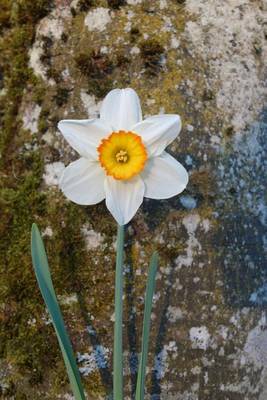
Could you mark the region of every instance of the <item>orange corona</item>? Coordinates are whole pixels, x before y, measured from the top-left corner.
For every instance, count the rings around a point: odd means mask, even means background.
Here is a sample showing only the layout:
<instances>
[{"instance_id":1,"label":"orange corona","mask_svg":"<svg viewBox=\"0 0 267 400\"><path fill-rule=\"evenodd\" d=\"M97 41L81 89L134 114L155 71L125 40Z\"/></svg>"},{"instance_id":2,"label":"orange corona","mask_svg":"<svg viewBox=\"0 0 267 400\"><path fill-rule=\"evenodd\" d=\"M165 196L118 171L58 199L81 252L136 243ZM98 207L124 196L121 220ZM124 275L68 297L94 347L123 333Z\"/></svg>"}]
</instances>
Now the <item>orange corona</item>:
<instances>
[{"instance_id":1,"label":"orange corona","mask_svg":"<svg viewBox=\"0 0 267 400\"><path fill-rule=\"evenodd\" d=\"M126 180L130 179L141 172L143 169L147 159L147 152L140 136L132 132L119 130L121 131L113 132L105 139L104 138L97 149L99 154L99 160L101 165L105 170L107 175L112 176L116 179L121 180Z\"/></svg>"}]
</instances>

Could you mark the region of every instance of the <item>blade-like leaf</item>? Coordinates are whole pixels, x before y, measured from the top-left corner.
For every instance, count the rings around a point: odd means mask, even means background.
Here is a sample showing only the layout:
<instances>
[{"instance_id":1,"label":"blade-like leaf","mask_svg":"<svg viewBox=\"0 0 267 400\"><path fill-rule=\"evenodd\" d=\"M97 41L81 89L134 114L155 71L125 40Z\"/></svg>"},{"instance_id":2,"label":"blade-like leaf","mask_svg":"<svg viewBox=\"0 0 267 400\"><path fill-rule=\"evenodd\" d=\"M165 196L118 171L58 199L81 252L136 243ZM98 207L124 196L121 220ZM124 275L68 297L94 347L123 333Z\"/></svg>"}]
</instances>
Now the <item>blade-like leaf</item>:
<instances>
[{"instance_id":1,"label":"blade-like leaf","mask_svg":"<svg viewBox=\"0 0 267 400\"><path fill-rule=\"evenodd\" d=\"M146 289L145 306L143 322L142 345L141 349L141 353L139 363L138 375L137 380L136 395L135 400L144 400L145 385L146 367L148 354L149 336L151 316L152 305L153 295L155 287L156 276L158 263L158 256L157 252L154 252L151 258L149 269L147 285Z\"/></svg>"},{"instance_id":2,"label":"blade-like leaf","mask_svg":"<svg viewBox=\"0 0 267 400\"><path fill-rule=\"evenodd\" d=\"M51 278L48 262L43 242L40 233L36 224L32 224L31 244L32 260L39 287L53 323L64 360L69 378L71 387L76 400L85 400L85 397L79 373L69 338L67 333L56 297Z\"/></svg>"}]
</instances>

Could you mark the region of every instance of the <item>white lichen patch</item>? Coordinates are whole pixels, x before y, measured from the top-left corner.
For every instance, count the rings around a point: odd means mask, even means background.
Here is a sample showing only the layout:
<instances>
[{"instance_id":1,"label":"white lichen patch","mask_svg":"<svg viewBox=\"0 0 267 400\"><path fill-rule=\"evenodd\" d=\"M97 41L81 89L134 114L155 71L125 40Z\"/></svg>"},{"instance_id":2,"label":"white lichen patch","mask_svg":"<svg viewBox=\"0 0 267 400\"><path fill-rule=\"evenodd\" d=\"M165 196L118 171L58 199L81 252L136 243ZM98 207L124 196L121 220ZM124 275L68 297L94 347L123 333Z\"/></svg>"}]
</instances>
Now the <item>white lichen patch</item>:
<instances>
[{"instance_id":1,"label":"white lichen patch","mask_svg":"<svg viewBox=\"0 0 267 400\"><path fill-rule=\"evenodd\" d=\"M176 260L176 264L179 269L183 267L183 266L188 267L192 266L194 252L196 249L200 251L201 249L201 245L195 235L195 233L200 223L200 216L197 214L191 214L183 218L182 222L186 229L189 237L186 243L187 244L186 251L186 255L179 255Z\"/></svg>"},{"instance_id":2,"label":"white lichen patch","mask_svg":"<svg viewBox=\"0 0 267 400\"><path fill-rule=\"evenodd\" d=\"M211 338L210 334L206 326L201 326L199 327L192 327L189 332L190 341L192 342L192 348L194 349L198 349L207 350L210 344Z\"/></svg>"},{"instance_id":3,"label":"white lichen patch","mask_svg":"<svg viewBox=\"0 0 267 400\"><path fill-rule=\"evenodd\" d=\"M65 68L62 72L61 74L64 80L65 81L69 81L67 80L71 79L70 72L68 68Z\"/></svg>"},{"instance_id":4,"label":"white lichen patch","mask_svg":"<svg viewBox=\"0 0 267 400\"><path fill-rule=\"evenodd\" d=\"M157 354L154 360L154 364L153 369L155 372L156 377L158 380L162 379L165 375L167 371L169 363L169 358L171 357L175 359L178 355L177 351L178 351L177 345L175 341L170 341L168 345L164 345L163 349Z\"/></svg>"},{"instance_id":5,"label":"white lichen patch","mask_svg":"<svg viewBox=\"0 0 267 400\"><path fill-rule=\"evenodd\" d=\"M262 306L267 303L267 283L265 283L259 288L251 294L249 300L251 304Z\"/></svg>"},{"instance_id":6,"label":"white lichen patch","mask_svg":"<svg viewBox=\"0 0 267 400\"><path fill-rule=\"evenodd\" d=\"M102 32L106 29L106 25L111 22L111 18L110 11L108 8L99 7L97 8L96 8L91 11L89 11L85 18L84 23L86 27L87 27L89 31L98 31Z\"/></svg>"},{"instance_id":7,"label":"white lichen patch","mask_svg":"<svg viewBox=\"0 0 267 400\"><path fill-rule=\"evenodd\" d=\"M68 394L66 394L62 397L63 396L59 396L58 399L71 400L75 400L75 397L67 393Z\"/></svg>"},{"instance_id":8,"label":"white lichen patch","mask_svg":"<svg viewBox=\"0 0 267 400\"><path fill-rule=\"evenodd\" d=\"M70 4L70 7L76 10L76 9L79 4L80 0L72 0Z\"/></svg>"},{"instance_id":9,"label":"white lichen patch","mask_svg":"<svg viewBox=\"0 0 267 400\"><path fill-rule=\"evenodd\" d=\"M103 101L96 102L96 99L94 95L92 95L88 94L85 90L82 90L81 93L81 97L82 103L88 115L88 118L97 118L99 117L100 109L102 102Z\"/></svg>"},{"instance_id":10,"label":"white lichen patch","mask_svg":"<svg viewBox=\"0 0 267 400\"><path fill-rule=\"evenodd\" d=\"M37 321L36 322L36 318L30 318L27 322L28 325L31 326L35 326Z\"/></svg>"},{"instance_id":11,"label":"white lichen patch","mask_svg":"<svg viewBox=\"0 0 267 400\"><path fill-rule=\"evenodd\" d=\"M193 375L197 375L201 374L201 367L197 366L196 366L192 368L191 371Z\"/></svg>"},{"instance_id":12,"label":"white lichen patch","mask_svg":"<svg viewBox=\"0 0 267 400\"><path fill-rule=\"evenodd\" d=\"M33 134L38 132L38 122L41 110L41 108L38 104L34 104L30 103L31 104L28 104L24 111L22 119L23 123L23 129L28 130Z\"/></svg>"},{"instance_id":13,"label":"white lichen patch","mask_svg":"<svg viewBox=\"0 0 267 400\"><path fill-rule=\"evenodd\" d=\"M58 295L58 298L61 305L65 305L69 306L78 302L77 295L75 292L74 294L70 295Z\"/></svg>"},{"instance_id":14,"label":"white lichen patch","mask_svg":"<svg viewBox=\"0 0 267 400\"><path fill-rule=\"evenodd\" d=\"M55 39L58 40L60 39L64 29L65 20L71 17L70 7L56 7L50 14L41 20L37 28L37 35L39 36L41 35L50 37Z\"/></svg>"},{"instance_id":15,"label":"white lichen patch","mask_svg":"<svg viewBox=\"0 0 267 400\"><path fill-rule=\"evenodd\" d=\"M49 130L42 136L42 140L44 140L48 145L52 145L53 142L55 138L53 132L50 130Z\"/></svg>"},{"instance_id":16,"label":"white lichen patch","mask_svg":"<svg viewBox=\"0 0 267 400\"><path fill-rule=\"evenodd\" d=\"M131 5L135 5L143 3L142 2L142 0L127 0L127 4Z\"/></svg>"},{"instance_id":17,"label":"white lichen patch","mask_svg":"<svg viewBox=\"0 0 267 400\"><path fill-rule=\"evenodd\" d=\"M47 310L46 310L42 316L41 315L41 319L45 325L48 325L52 324L52 320Z\"/></svg>"},{"instance_id":18,"label":"white lichen patch","mask_svg":"<svg viewBox=\"0 0 267 400\"><path fill-rule=\"evenodd\" d=\"M164 23L161 29L162 29L163 32L176 32L175 27L174 29L173 23L171 18L167 16L163 16L162 18L163 18Z\"/></svg>"},{"instance_id":19,"label":"white lichen patch","mask_svg":"<svg viewBox=\"0 0 267 400\"><path fill-rule=\"evenodd\" d=\"M59 181L63 172L65 168L64 164L61 162L54 162L45 165L45 171L43 175L43 177L44 181L47 186L57 186L59 183Z\"/></svg>"},{"instance_id":20,"label":"white lichen patch","mask_svg":"<svg viewBox=\"0 0 267 400\"><path fill-rule=\"evenodd\" d=\"M237 311L236 313L232 315L229 321L230 323L239 329L241 328L241 322L240 311Z\"/></svg>"},{"instance_id":21,"label":"white lichen patch","mask_svg":"<svg viewBox=\"0 0 267 400\"><path fill-rule=\"evenodd\" d=\"M182 319L183 318L183 314L181 309L182 308L178 307L169 306L167 312L168 321L171 321L169 322L174 323Z\"/></svg>"},{"instance_id":22,"label":"white lichen patch","mask_svg":"<svg viewBox=\"0 0 267 400\"><path fill-rule=\"evenodd\" d=\"M186 25L186 35L193 44L192 52L202 57L210 64L210 77L209 82L216 92L217 107L227 114L235 130L240 131L253 121L256 115L261 111L266 91L264 84L264 72L261 61L267 57L267 45L264 35L264 20L266 16L260 7L260 3L250 2L246 0L198 0L186 0L186 10L196 16L193 21L188 21Z\"/></svg>"},{"instance_id":23,"label":"white lichen patch","mask_svg":"<svg viewBox=\"0 0 267 400\"><path fill-rule=\"evenodd\" d=\"M104 369L108 367L108 362L110 351L109 349L101 345L98 345L94 347L94 348L90 353L86 353L82 354L78 353L77 356L77 360L80 365L79 370L83 376L87 376L96 371L100 369Z\"/></svg>"},{"instance_id":24,"label":"white lichen patch","mask_svg":"<svg viewBox=\"0 0 267 400\"><path fill-rule=\"evenodd\" d=\"M249 361L251 361L259 368L263 367L267 368L267 325L265 313L263 313L255 328L250 331L247 337L246 343L244 349L245 354Z\"/></svg>"},{"instance_id":25,"label":"white lichen patch","mask_svg":"<svg viewBox=\"0 0 267 400\"><path fill-rule=\"evenodd\" d=\"M36 40L33 45L29 52L29 65L33 70L36 75L39 76L44 80L46 80L46 68L41 61L41 57L43 53L43 50L40 41ZM49 84L53 84L54 83L51 79Z\"/></svg>"},{"instance_id":26,"label":"white lichen patch","mask_svg":"<svg viewBox=\"0 0 267 400\"><path fill-rule=\"evenodd\" d=\"M42 37L49 37L55 41L60 39L62 34L64 30L65 21L71 17L70 7L57 7L50 13L40 21L36 29L35 41L32 47L29 51L29 65L33 70L35 74L52 85L55 83L52 79L47 79L46 75L47 69L45 65L41 62L41 58L43 54L43 48Z\"/></svg>"},{"instance_id":27,"label":"white lichen patch","mask_svg":"<svg viewBox=\"0 0 267 400\"><path fill-rule=\"evenodd\" d=\"M187 209L192 209L196 208L197 204L197 201L192 196L188 195L183 195L179 197L179 199L182 205Z\"/></svg>"},{"instance_id":28,"label":"white lichen patch","mask_svg":"<svg viewBox=\"0 0 267 400\"><path fill-rule=\"evenodd\" d=\"M93 250L97 248L104 242L104 238L100 233L95 231L88 226L88 224L86 224L82 226L81 231L83 235L85 240L86 248L88 251Z\"/></svg>"},{"instance_id":29,"label":"white lichen patch","mask_svg":"<svg viewBox=\"0 0 267 400\"><path fill-rule=\"evenodd\" d=\"M49 225L48 228L47 226L43 232L42 231L42 236L45 237L45 236L48 237L52 237L53 235L53 231L51 227Z\"/></svg>"},{"instance_id":30,"label":"white lichen patch","mask_svg":"<svg viewBox=\"0 0 267 400\"><path fill-rule=\"evenodd\" d=\"M135 46L131 48L130 53L132 55L136 55L140 54L140 48L136 46Z\"/></svg>"},{"instance_id":31,"label":"white lichen patch","mask_svg":"<svg viewBox=\"0 0 267 400\"><path fill-rule=\"evenodd\" d=\"M173 35L171 38L171 42L170 45L172 49L178 49L180 45L180 42L178 38L177 40L177 37Z\"/></svg>"},{"instance_id":32,"label":"white lichen patch","mask_svg":"<svg viewBox=\"0 0 267 400\"><path fill-rule=\"evenodd\" d=\"M248 210L258 217L263 226L267 226L266 184L266 178L264 173L267 167L267 162L266 157L267 153L266 140L266 132L267 124L264 122L253 124L249 133L245 137L241 135L236 135L234 146L237 157L235 163L230 171L232 177L237 170L239 175L242 170L250 175L250 179L245 180L241 179L238 183L237 176L235 177L237 186L239 189L238 194L240 203L245 212ZM251 170L250 164L254 164L254 168Z\"/></svg>"},{"instance_id":33,"label":"white lichen patch","mask_svg":"<svg viewBox=\"0 0 267 400\"><path fill-rule=\"evenodd\" d=\"M230 331L228 327L224 325L220 325L218 328L217 333L217 337L221 342L221 340L226 341L231 337L231 335Z\"/></svg>"},{"instance_id":34,"label":"white lichen patch","mask_svg":"<svg viewBox=\"0 0 267 400\"><path fill-rule=\"evenodd\" d=\"M234 356L230 356L233 360L233 366L238 369L241 366L246 369L247 373L240 382L234 382L222 383L220 386L220 392L242 393L244 399L248 400L256 398L260 400L265 400L267 392L267 328L265 311L263 312L257 324L253 329L249 331L243 351L240 349ZM257 377L257 383L251 382L250 376L255 373Z\"/></svg>"},{"instance_id":35,"label":"white lichen patch","mask_svg":"<svg viewBox=\"0 0 267 400\"><path fill-rule=\"evenodd\" d=\"M206 233L210 230L211 224L209 219L205 219L201 222L201 226L205 233Z\"/></svg>"},{"instance_id":36,"label":"white lichen patch","mask_svg":"<svg viewBox=\"0 0 267 400\"><path fill-rule=\"evenodd\" d=\"M168 6L167 1L168 0L160 0L159 2L159 6L160 10L163 10Z\"/></svg>"},{"instance_id":37,"label":"white lichen patch","mask_svg":"<svg viewBox=\"0 0 267 400\"><path fill-rule=\"evenodd\" d=\"M230 188L234 188L236 192L236 199L240 207L246 215L251 215L259 221L263 227L267 226L266 184L266 176L265 172L267 167L267 152L266 139L267 125L265 120L252 124L250 131L246 135L242 134L236 134L233 141L233 152L227 163L219 166L218 173L221 189L225 193L229 192ZM218 201L218 205L222 207L222 201L225 201L225 198ZM262 242L260 238L259 243Z\"/></svg>"}]
</instances>

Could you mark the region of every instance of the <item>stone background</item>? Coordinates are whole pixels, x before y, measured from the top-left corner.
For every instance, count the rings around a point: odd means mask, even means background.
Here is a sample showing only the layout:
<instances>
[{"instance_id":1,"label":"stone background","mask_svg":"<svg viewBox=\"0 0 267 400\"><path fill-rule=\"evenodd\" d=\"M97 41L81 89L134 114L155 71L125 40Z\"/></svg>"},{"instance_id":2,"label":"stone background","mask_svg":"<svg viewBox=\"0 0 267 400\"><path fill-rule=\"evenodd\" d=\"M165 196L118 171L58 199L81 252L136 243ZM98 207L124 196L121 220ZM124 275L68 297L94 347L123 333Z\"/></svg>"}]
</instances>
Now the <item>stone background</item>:
<instances>
[{"instance_id":1,"label":"stone background","mask_svg":"<svg viewBox=\"0 0 267 400\"><path fill-rule=\"evenodd\" d=\"M124 315L125 399L131 399L136 379L137 352L139 352L145 281L149 257L154 247L160 251L160 267L154 301L152 331L147 378L147 399L192 400L261 400L267 399L267 338L266 305L267 301L266 236L267 212L266 204L267 114L263 111L266 100L267 0L121 0L0 0L0 110L1 125L0 148L0 253L0 390L2 399L37 400L72 399L56 338L37 286L30 258L30 229L33 221L37 222L45 240L54 283L77 357L88 399L110 399L112 379L111 372L113 324L113 302L116 225L103 204L83 208L67 201L57 188L58 180L64 166L77 157L64 141L56 127L61 118L97 117L103 96L113 87L133 87L140 96L145 116L158 113L180 113L183 123L182 133L168 149L190 172L190 184L182 195L166 201L145 200L140 210L127 228L126 249Z\"/></svg>"}]
</instances>

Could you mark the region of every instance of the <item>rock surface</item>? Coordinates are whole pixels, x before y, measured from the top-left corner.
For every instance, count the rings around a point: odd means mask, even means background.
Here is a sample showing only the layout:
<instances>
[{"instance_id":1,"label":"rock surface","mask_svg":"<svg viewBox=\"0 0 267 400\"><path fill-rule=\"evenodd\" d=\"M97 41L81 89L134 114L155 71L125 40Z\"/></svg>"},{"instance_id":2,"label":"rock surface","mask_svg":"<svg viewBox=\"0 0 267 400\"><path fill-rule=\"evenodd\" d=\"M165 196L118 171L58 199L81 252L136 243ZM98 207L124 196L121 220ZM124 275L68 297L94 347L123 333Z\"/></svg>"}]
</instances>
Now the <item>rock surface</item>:
<instances>
[{"instance_id":1,"label":"rock surface","mask_svg":"<svg viewBox=\"0 0 267 400\"><path fill-rule=\"evenodd\" d=\"M163 0L157 1L131 0L36 0L0 0L0 47L2 58L0 62L1 149L0 197L1 271L0 294L0 394L2 399L72 399L58 345L35 280L30 257L30 227L34 220L41 228L47 249L54 284L77 357L88 399L111 399L112 373L113 298L116 226L103 203L90 207L81 207L69 202L58 190L57 183L64 166L77 157L57 131L57 122L63 118L97 117L103 96L114 87L133 87L140 96L145 116L164 112L181 114L183 130L169 150L190 172L190 183L182 196L164 201L146 200L127 228L126 243L124 318L125 399L132 399L136 380L137 356L139 350L145 285L149 257L154 247L160 252L160 265L154 302L147 382L147 399L188 400L265 400L267 393L267 326L265 309L267 301L266 236L267 214L266 202L267 116L263 106L266 102L267 0Z\"/></svg>"}]
</instances>

